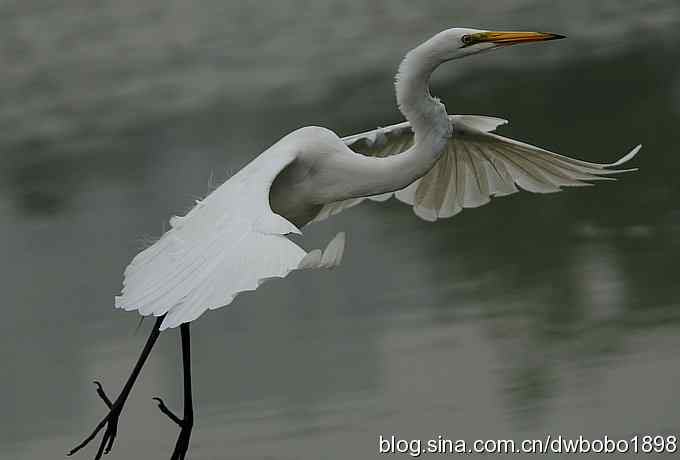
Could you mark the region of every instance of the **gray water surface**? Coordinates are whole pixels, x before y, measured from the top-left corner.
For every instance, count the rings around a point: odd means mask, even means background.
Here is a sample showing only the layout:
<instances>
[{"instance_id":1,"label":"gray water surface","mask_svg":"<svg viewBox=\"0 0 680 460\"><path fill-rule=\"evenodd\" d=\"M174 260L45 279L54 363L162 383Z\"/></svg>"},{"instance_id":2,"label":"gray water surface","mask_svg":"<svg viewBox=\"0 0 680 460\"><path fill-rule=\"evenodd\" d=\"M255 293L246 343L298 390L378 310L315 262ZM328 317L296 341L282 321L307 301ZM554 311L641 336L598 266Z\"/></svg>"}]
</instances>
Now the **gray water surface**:
<instances>
[{"instance_id":1,"label":"gray water surface","mask_svg":"<svg viewBox=\"0 0 680 460\"><path fill-rule=\"evenodd\" d=\"M434 224L419 220L401 202L367 203L310 229L300 243L312 249L341 229L349 233L344 265L332 272L298 273L240 297L231 307L208 313L192 324L196 421L190 459L360 459L377 457L378 436L395 434L403 438L543 438L547 435L628 438L636 434L680 434L677 388L680 383L680 306L676 292L680 243L680 154L680 7L676 1L384 1L358 2L286 0L280 2L76 0L4 2L0 4L0 240L3 317L0 326L0 457L19 460L61 458L106 412L90 381L100 379L111 394L117 393L149 332L151 320L135 333L139 316L112 308L124 267L136 252L162 233L170 215L180 213L280 137L301 125L322 124L344 135L402 121L393 101L392 77L403 52L438 31L451 26L546 30L569 35L569 40L505 50L449 64L435 74L433 90L452 112L501 116L512 121L501 133L589 161L611 162L640 142L645 146L632 165L641 169L616 182L549 195L517 194ZM178 431L156 408L150 397L161 394L172 408L181 408L182 396L178 333L163 333L123 414L112 459L168 459ZM76 458L92 458L92 448Z\"/></svg>"}]
</instances>

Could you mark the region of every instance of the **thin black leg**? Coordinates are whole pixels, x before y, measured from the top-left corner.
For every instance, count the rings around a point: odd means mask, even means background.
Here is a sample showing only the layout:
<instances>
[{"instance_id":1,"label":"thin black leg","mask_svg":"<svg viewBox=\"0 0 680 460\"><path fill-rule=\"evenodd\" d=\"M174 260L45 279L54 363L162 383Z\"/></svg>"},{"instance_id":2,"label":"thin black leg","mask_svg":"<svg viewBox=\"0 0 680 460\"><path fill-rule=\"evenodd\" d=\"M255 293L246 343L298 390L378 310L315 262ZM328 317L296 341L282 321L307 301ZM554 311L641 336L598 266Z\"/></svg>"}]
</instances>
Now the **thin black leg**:
<instances>
[{"instance_id":1,"label":"thin black leg","mask_svg":"<svg viewBox=\"0 0 680 460\"><path fill-rule=\"evenodd\" d=\"M156 341L160 333L160 326L163 320L164 316L157 318L153 328L139 358L121 392L113 403L106 394L100 382L94 381L97 388L97 393L107 406L110 411L99 423L92 432L85 440L68 452L69 456L73 455L93 440L100 431L107 426L95 456L95 460L99 460L103 454L108 454L112 448L117 432L118 421L124 405L138 376Z\"/></svg>"},{"instance_id":2,"label":"thin black leg","mask_svg":"<svg viewBox=\"0 0 680 460\"><path fill-rule=\"evenodd\" d=\"M180 418L176 415L168 408L160 397L152 398L158 402L158 406L161 411L180 427L180 432L172 455L170 460L184 460L188 449L194 421L193 406L191 383L191 362L190 339L190 332L189 323L184 323L180 327L182 351L183 371L184 399L184 411L183 418Z\"/></svg>"}]
</instances>

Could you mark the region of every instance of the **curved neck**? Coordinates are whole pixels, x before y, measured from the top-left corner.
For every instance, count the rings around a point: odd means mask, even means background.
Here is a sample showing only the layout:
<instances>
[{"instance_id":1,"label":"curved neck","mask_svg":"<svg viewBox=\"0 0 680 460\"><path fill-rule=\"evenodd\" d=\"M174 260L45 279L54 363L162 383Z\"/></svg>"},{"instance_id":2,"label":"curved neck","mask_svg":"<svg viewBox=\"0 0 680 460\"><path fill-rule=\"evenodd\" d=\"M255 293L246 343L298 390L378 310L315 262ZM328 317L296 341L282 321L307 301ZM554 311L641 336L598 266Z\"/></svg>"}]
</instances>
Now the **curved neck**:
<instances>
[{"instance_id":1,"label":"curved neck","mask_svg":"<svg viewBox=\"0 0 680 460\"><path fill-rule=\"evenodd\" d=\"M441 62L432 52L428 41L408 53L400 64L395 84L397 102L400 110L411 125L415 136L413 147L388 159L393 179L397 179L400 185L406 186L427 173L443 153L452 131L446 108L439 100L431 96L429 88L429 82L431 75Z\"/></svg>"},{"instance_id":2,"label":"curved neck","mask_svg":"<svg viewBox=\"0 0 680 460\"><path fill-rule=\"evenodd\" d=\"M383 158L372 158L357 165L363 169L362 173L356 172L362 180L356 182L350 197L371 196L403 189L428 172L443 153L452 130L445 106L437 99L431 96L429 90L429 80L432 73L441 62L432 51L428 41L407 54L400 65L395 84L397 102L400 110L410 123L415 134L414 145L402 153Z\"/></svg>"},{"instance_id":3,"label":"curved neck","mask_svg":"<svg viewBox=\"0 0 680 460\"><path fill-rule=\"evenodd\" d=\"M449 124L445 107L439 100L432 97L429 90L429 82L431 75L440 63L429 51L428 43L426 42L408 53L402 61L395 79L395 87L397 103L401 112L410 123L416 136L416 144L430 135L438 136L449 133Z\"/></svg>"}]
</instances>

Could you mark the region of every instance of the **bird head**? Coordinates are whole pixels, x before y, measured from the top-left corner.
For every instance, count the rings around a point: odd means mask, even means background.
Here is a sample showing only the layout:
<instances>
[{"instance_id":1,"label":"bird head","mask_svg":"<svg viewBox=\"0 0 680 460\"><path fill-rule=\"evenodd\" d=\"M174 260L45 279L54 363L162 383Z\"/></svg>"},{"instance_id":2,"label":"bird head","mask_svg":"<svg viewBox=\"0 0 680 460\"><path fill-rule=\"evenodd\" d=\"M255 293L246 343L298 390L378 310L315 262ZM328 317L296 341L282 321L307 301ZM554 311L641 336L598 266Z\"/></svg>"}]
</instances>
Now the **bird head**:
<instances>
[{"instance_id":1,"label":"bird head","mask_svg":"<svg viewBox=\"0 0 680 460\"><path fill-rule=\"evenodd\" d=\"M461 28L452 28L438 33L427 42L431 51L443 62L502 47L517 44L566 38L565 36L551 33L539 32L495 31Z\"/></svg>"}]
</instances>

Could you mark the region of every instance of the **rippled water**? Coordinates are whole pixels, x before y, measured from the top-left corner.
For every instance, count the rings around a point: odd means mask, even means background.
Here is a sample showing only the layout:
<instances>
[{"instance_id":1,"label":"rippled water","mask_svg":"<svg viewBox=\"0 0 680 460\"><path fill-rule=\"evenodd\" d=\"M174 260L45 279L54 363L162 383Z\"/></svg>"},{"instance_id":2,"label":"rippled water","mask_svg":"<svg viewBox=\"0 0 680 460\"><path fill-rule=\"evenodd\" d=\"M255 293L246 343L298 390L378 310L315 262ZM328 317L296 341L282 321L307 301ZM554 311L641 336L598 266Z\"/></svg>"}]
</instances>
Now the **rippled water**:
<instances>
[{"instance_id":1,"label":"rippled water","mask_svg":"<svg viewBox=\"0 0 680 460\"><path fill-rule=\"evenodd\" d=\"M0 3L0 155L0 245L4 314L0 327L1 396L0 457L16 459L60 458L105 412L90 382L97 377L114 394L136 357L151 324L134 333L139 317L112 309L125 264L148 240L160 235L170 214L180 212L285 133L301 125L320 124L345 134L400 120L390 87L393 73L403 51L448 26L547 30L567 34L570 40L504 51L448 65L437 73L432 87L452 112L497 115L512 120L502 133L592 161L611 161L639 142L644 144L636 172L617 182L545 196L519 194L435 224L420 221L400 203L366 204L310 229L302 244L311 248L340 229L348 231L349 245L344 265L331 273L298 273L239 298L234 307L207 314L193 325L195 399L197 416L190 455L193 459L371 458L377 455L377 436L395 433L405 438L532 438L551 434L624 437L645 433L680 434L680 414L675 408L680 377L680 308L676 294L679 253L680 91L680 9L676 1L463 2L356 2L288 0L265 6L260 2L100 1L8 1ZM164 333L127 406L113 458L168 458L177 431L156 409L150 397L162 394L174 408L182 405L178 336Z\"/></svg>"}]
</instances>

